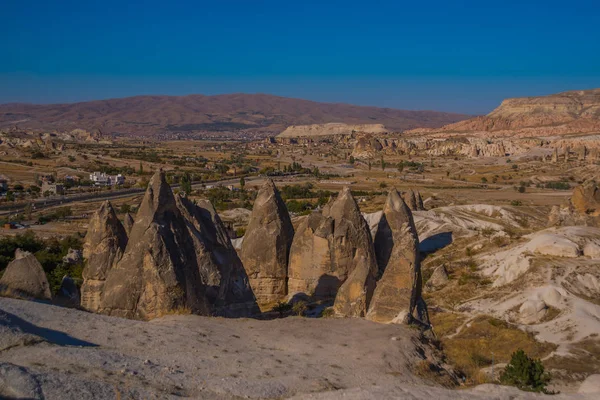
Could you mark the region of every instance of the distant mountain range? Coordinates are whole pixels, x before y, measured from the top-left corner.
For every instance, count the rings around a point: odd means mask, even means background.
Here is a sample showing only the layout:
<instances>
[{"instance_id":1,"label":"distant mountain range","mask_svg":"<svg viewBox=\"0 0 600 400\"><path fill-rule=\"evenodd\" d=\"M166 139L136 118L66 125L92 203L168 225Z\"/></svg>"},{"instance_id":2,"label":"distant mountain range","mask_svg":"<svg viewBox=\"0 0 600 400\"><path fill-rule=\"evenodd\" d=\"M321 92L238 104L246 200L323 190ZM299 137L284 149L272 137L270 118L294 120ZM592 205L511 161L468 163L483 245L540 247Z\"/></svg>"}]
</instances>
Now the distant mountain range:
<instances>
[{"instance_id":1,"label":"distant mountain range","mask_svg":"<svg viewBox=\"0 0 600 400\"><path fill-rule=\"evenodd\" d=\"M590 89L592 90L571 91L545 96L506 99L494 110L486 116L480 116L441 127L432 129L417 129L408 133L444 133L448 134L465 133L479 133L489 137L528 137L600 133L600 89Z\"/></svg>"},{"instance_id":2,"label":"distant mountain range","mask_svg":"<svg viewBox=\"0 0 600 400\"><path fill-rule=\"evenodd\" d=\"M94 132L99 130L104 134L129 136L164 137L209 137L220 134L245 137L256 137L279 134L289 126L336 122L351 124L383 124L389 131L402 131L420 127L435 128L469 118L469 115L431 111L413 111L333 103L325 103L261 94L229 94L210 96L199 95L177 96L142 96L66 104L37 105L16 103L0 105L0 128L16 126L23 129L68 131L77 128Z\"/></svg>"}]
</instances>

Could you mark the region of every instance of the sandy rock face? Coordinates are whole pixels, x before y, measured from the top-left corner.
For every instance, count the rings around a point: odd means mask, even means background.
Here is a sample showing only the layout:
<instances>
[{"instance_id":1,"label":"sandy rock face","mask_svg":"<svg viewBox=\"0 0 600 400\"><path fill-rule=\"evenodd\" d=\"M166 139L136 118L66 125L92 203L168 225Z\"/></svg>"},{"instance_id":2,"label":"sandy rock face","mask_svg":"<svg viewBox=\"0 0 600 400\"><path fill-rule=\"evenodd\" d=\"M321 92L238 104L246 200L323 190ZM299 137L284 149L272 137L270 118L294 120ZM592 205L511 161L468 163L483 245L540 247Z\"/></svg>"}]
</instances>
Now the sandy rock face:
<instances>
[{"instance_id":1,"label":"sandy rock face","mask_svg":"<svg viewBox=\"0 0 600 400\"><path fill-rule=\"evenodd\" d=\"M151 319L182 308L198 314L208 314L209 310L195 252L194 243L188 232L186 221L177 206L174 196L161 170L152 177L136 218L127 246L121 259L108 273L104 288L100 311L106 314L129 318Z\"/></svg>"},{"instance_id":2,"label":"sandy rock face","mask_svg":"<svg viewBox=\"0 0 600 400\"><path fill-rule=\"evenodd\" d=\"M226 231L225 227L211 203L207 200L201 200L195 204L186 198L178 195L176 198L177 206L186 220L188 230L194 243L196 257L201 279L206 288L206 297L210 305L213 314L228 317L247 317L259 312L255 297L250 286L248 277Z\"/></svg>"},{"instance_id":3,"label":"sandy rock face","mask_svg":"<svg viewBox=\"0 0 600 400\"><path fill-rule=\"evenodd\" d=\"M265 303L280 300L287 294L286 285L289 253L294 235L294 230L286 207L273 181L269 179L261 188L255 201L249 224L245 234L240 253L240 257L250 281L251 286L259 303Z\"/></svg>"},{"instance_id":4,"label":"sandy rock face","mask_svg":"<svg viewBox=\"0 0 600 400\"><path fill-rule=\"evenodd\" d=\"M419 241L411 211L395 189L389 192L375 239L375 251L380 272L382 276L378 282L366 318L379 322L394 322L407 321L412 317L422 321L428 323L426 308L425 304L421 296L422 282L419 253Z\"/></svg>"},{"instance_id":5,"label":"sandy rock face","mask_svg":"<svg viewBox=\"0 0 600 400\"><path fill-rule=\"evenodd\" d=\"M33 254L17 249L15 253L15 259L9 263L0 281L0 292L24 298L32 298L46 300L51 300L51 294L49 285L44 270Z\"/></svg>"},{"instance_id":6,"label":"sandy rock face","mask_svg":"<svg viewBox=\"0 0 600 400\"><path fill-rule=\"evenodd\" d=\"M110 202L106 200L91 218L83 247L83 256L87 261L82 274L84 280L81 290L81 306L90 311L98 311L105 282L108 272L121 257L127 244L127 235Z\"/></svg>"},{"instance_id":7,"label":"sandy rock face","mask_svg":"<svg viewBox=\"0 0 600 400\"><path fill-rule=\"evenodd\" d=\"M551 211L549 216L548 223L551 226L575 226L579 225L594 226L600 226L600 190L594 181L588 181L583 184L575 188L569 201L560 206L554 206Z\"/></svg>"}]
</instances>

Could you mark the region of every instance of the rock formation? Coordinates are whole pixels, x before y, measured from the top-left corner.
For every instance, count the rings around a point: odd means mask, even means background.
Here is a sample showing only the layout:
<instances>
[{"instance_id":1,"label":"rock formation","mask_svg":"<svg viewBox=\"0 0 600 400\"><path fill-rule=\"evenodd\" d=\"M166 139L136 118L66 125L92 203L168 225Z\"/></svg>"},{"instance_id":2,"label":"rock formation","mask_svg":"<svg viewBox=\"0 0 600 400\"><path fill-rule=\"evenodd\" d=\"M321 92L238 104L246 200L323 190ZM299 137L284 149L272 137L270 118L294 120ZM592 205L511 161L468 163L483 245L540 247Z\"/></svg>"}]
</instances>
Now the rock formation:
<instances>
[{"instance_id":1,"label":"rock formation","mask_svg":"<svg viewBox=\"0 0 600 400\"><path fill-rule=\"evenodd\" d=\"M415 211L419 209L418 207L418 203L417 198L415 193L411 188L407 191L402 193L402 198L411 211Z\"/></svg>"},{"instance_id":2,"label":"rock formation","mask_svg":"<svg viewBox=\"0 0 600 400\"><path fill-rule=\"evenodd\" d=\"M422 211L420 210L425 210L424 203L421 195L419 191L416 191L415 194L416 202L417 206L416 210Z\"/></svg>"},{"instance_id":3,"label":"rock formation","mask_svg":"<svg viewBox=\"0 0 600 400\"><path fill-rule=\"evenodd\" d=\"M354 132L377 133L386 133L387 131L385 127L381 124L355 124L353 125L341 123L328 123L324 124L302 125L291 126L278 135L278 137L292 137L315 136L344 135L349 135Z\"/></svg>"},{"instance_id":4,"label":"rock formation","mask_svg":"<svg viewBox=\"0 0 600 400\"><path fill-rule=\"evenodd\" d=\"M121 257L127 244L127 235L110 202L106 200L90 219L86 236L84 241L83 256L86 262L82 275L84 280L81 290L81 306L90 311L98 311L105 282L108 272Z\"/></svg>"},{"instance_id":5,"label":"rock formation","mask_svg":"<svg viewBox=\"0 0 600 400\"><path fill-rule=\"evenodd\" d=\"M202 282L206 287L206 297L214 315L230 317L247 317L259 312L255 297L250 286L248 277L222 222L211 203L207 200L201 200L195 204L179 194L176 198L177 205L186 221L188 229L194 243L196 257Z\"/></svg>"},{"instance_id":6,"label":"rock formation","mask_svg":"<svg viewBox=\"0 0 600 400\"><path fill-rule=\"evenodd\" d=\"M550 226L574 226L578 225L595 226L600 226L600 190L594 181L587 181L575 188L569 201L559 206L554 206L551 210L548 221Z\"/></svg>"},{"instance_id":7,"label":"rock formation","mask_svg":"<svg viewBox=\"0 0 600 400\"><path fill-rule=\"evenodd\" d=\"M334 308L338 314L350 316L361 316L365 314L374 288L376 276L376 264L369 227L361 214L349 188L345 188L336 199L325 206L322 213L313 213L303 220L296 233L290 253L289 276L288 290L290 294L304 293L318 299L336 298Z\"/></svg>"},{"instance_id":8,"label":"rock formation","mask_svg":"<svg viewBox=\"0 0 600 400\"><path fill-rule=\"evenodd\" d=\"M193 240L189 234L186 222L178 207L170 186L166 182L164 173L160 171L152 177L136 217L127 246L121 259L109 272L104 287L100 311L112 315L129 318L150 319L178 310L205 315L209 313L209 308L200 274Z\"/></svg>"},{"instance_id":9,"label":"rock formation","mask_svg":"<svg viewBox=\"0 0 600 400\"><path fill-rule=\"evenodd\" d=\"M419 242L411 211L394 188L388 195L375 239L375 251L380 272L382 276L378 282L366 318L379 322L408 322L414 318L428 325L426 306L421 296L422 284L419 251Z\"/></svg>"},{"instance_id":10,"label":"rock formation","mask_svg":"<svg viewBox=\"0 0 600 400\"><path fill-rule=\"evenodd\" d=\"M44 270L33 254L28 252L17 249L15 253L15 259L9 263L0 280L0 293L23 298L31 298L45 300L51 300L51 294L49 285Z\"/></svg>"},{"instance_id":11,"label":"rock formation","mask_svg":"<svg viewBox=\"0 0 600 400\"><path fill-rule=\"evenodd\" d=\"M335 201L323 210L324 217L330 216L334 224L333 247L333 266L342 283L337 293L334 304L334 311L339 315L355 317L361 317L366 315L375 287L377 275L377 266L369 227L361 214L357 204L351 193L349 187L345 187L339 194Z\"/></svg>"},{"instance_id":12,"label":"rock formation","mask_svg":"<svg viewBox=\"0 0 600 400\"><path fill-rule=\"evenodd\" d=\"M123 225L127 235L131 234L130 233L134 223L134 219L130 213L126 213L126 214L124 218Z\"/></svg>"},{"instance_id":13,"label":"rock formation","mask_svg":"<svg viewBox=\"0 0 600 400\"><path fill-rule=\"evenodd\" d=\"M61 285L55 299L60 304L70 307L76 307L80 306L81 301L80 290L74 280L69 276L65 275L61 281Z\"/></svg>"},{"instance_id":14,"label":"rock formation","mask_svg":"<svg viewBox=\"0 0 600 400\"><path fill-rule=\"evenodd\" d=\"M248 227L244 236L240 256L247 274L250 279L250 284L259 303L267 303L282 299L288 293L286 288L289 252L294 234L294 230L286 207L273 181L269 179L260 189L256 198Z\"/></svg>"}]
</instances>

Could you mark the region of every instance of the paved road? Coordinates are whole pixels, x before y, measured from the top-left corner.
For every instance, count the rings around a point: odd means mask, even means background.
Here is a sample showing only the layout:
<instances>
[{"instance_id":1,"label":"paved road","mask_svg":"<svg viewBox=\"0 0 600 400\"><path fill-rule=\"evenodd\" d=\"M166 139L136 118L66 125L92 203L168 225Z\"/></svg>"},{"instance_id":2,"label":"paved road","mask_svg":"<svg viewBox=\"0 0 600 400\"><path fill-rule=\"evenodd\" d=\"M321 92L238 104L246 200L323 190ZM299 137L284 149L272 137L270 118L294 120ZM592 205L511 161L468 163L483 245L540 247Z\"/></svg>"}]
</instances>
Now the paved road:
<instances>
[{"instance_id":1,"label":"paved road","mask_svg":"<svg viewBox=\"0 0 600 400\"><path fill-rule=\"evenodd\" d=\"M139 188L132 188L98 193L92 193L80 195L75 195L46 199L39 199L33 202L35 206L35 211L56 206L75 202L88 201L109 200L127 197L137 194L145 193L145 189ZM24 211L26 204L21 203L17 204L0 206L0 215L14 214ZM221 184L223 185L239 183L240 176L224 180L197 182L192 184L192 188L198 188L204 184ZM252 176L250 177L244 177L247 183L265 178L261 177ZM180 184L172 184L172 189L180 188Z\"/></svg>"}]
</instances>

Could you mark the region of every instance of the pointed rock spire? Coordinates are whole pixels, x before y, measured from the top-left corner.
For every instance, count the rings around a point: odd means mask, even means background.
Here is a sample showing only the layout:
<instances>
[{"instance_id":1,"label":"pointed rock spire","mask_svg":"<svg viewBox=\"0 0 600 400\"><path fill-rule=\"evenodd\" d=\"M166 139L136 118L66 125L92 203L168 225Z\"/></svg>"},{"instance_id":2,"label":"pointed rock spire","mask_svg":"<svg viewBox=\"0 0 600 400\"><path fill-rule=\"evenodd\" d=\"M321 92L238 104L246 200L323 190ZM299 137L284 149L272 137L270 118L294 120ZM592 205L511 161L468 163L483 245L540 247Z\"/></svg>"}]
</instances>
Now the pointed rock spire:
<instances>
[{"instance_id":1,"label":"pointed rock spire","mask_svg":"<svg viewBox=\"0 0 600 400\"><path fill-rule=\"evenodd\" d=\"M125 217L124 218L123 225L128 236L130 233L134 223L134 219L130 213L126 213Z\"/></svg>"},{"instance_id":2,"label":"pointed rock spire","mask_svg":"<svg viewBox=\"0 0 600 400\"><path fill-rule=\"evenodd\" d=\"M394 189L389 192L377 232L375 240L375 250L381 277L377 284L366 318L379 322L393 322L410 321L413 317L427 324L428 322L426 307L421 295L422 283L419 254L419 241L411 211L397 191Z\"/></svg>"},{"instance_id":3,"label":"pointed rock spire","mask_svg":"<svg viewBox=\"0 0 600 400\"><path fill-rule=\"evenodd\" d=\"M194 244L199 271L203 284L206 285L206 297L214 315L230 317L248 317L260 312L254 295L250 286L248 277L226 231L225 227L213 206L208 200L200 200L196 204L179 194L176 198L177 205L185 219Z\"/></svg>"},{"instance_id":4,"label":"pointed rock spire","mask_svg":"<svg viewBox=\"0 0 600 400\"><path fill-rule=\"evenodd\" d=\"M415 193L412 189L407 190L409 191L403 192L402 197L404 201L411 211L412 210L417 210L418 207L417 200Z\"/></svg>"},{"instance_id":5,"label":"pointed rock spire","mask_svg":"<svg viewBox=\"0 0 600 400\"><path fill-rule=\"evenodd\" d=\"M177 206L172 190L166 181L164 173L160 171L152 177L139 209L128 243L122 258L109 272L105 283L101 306L101 311L107 314L129 318L150 319L161 316L175 309L182 308L198 314L209 314L209 309L205 295L205 288L201 279L193 241L188 232L186 222Z\"/></svg>"},{"instance_id":6,"label":"pointed rock spire","mask_svg":"<svg viewBox=\"0 0 600 400\"><path fill-rule=\"evenodd\" d=\"M260 189L254 204L248 227L244 236L240 256L257 300L261 304L281 300L287 293L286 283L287 279L287 270L289 251L294 235L294 231L289 214L280 194L272 180L268 179Z\"/></svg>"},{"instance_id":7,"label":"pointed rock spire","mask_svg":"<svg viewBox=\"0 0 600 400\"><path fill-rule=\"evenodd\" d=\"M0 293L27 299L32 299L51 300L51 294L49 284L44 271L41 265L32 253L17 249L15 253L15 259L9 263L0 280Z\"/></svg>"},{"instance_id":8,"label":"pointed rock spire","mask_svg":"<svg viewBox=\"0 0 600 400\"><path fill-rule=\"evenodd\" d=\"M105 282L108 272L121 257L127 244L127 235L110 202L106 200L90 219L86 236L84 241L83 256L86 262L82 275L84 280L81 290L81 306L90 311L98 311Z\"/></svg>"}]
</instances>

